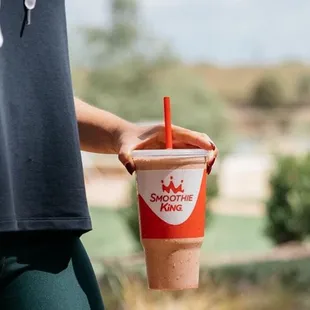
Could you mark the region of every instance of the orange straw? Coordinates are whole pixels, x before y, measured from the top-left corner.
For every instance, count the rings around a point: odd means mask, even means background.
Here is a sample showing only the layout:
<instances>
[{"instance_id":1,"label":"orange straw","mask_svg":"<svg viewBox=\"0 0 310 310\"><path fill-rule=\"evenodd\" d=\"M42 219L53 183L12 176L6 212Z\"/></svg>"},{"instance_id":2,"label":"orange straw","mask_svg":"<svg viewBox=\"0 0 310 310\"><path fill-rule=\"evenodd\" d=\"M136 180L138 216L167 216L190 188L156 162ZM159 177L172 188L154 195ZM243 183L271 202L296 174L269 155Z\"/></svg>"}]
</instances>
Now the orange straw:
<instances>
[{"instance_id":1,"label":"orange straw","mask_svg":"<svg viewBox=\"0 0 310 310\"><path fill-rule=\"evenodd\" d=\"M172 128L171 123L172 125L171 118L171 112L170 101L170 97L164 97L164 112L165 130L165 135L166 149L171 149L173 148L172 139Z\"/></svg>"}]
</instances>

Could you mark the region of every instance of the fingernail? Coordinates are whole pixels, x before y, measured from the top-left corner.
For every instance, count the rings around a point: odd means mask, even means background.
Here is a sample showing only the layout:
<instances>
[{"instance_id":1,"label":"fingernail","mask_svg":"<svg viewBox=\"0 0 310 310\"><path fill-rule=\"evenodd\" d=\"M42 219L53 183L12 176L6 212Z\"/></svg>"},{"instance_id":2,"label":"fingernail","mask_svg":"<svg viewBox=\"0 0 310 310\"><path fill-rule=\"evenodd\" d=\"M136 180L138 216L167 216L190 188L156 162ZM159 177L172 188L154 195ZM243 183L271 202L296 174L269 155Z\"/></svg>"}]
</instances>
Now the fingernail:
<instances>
[{"instance_id":1,"label":"fingernail","mask_svg":"<svg viewBox=\"0 0 310 310\"><path fill-rule=\"evenodd\" d=\"M216 148L215 144L211 141L210 142L212 149L213 150L217 149Z\"/></svg>"},{"instance_id":2,"label":"fingernail","mask_svg":"<svg viewBox=\"0 0 310 310\"><path fill-rule=\"evenodd\" d=\"M212 168L216 159L214 158L208 163L207 172L209 174L210 174L212 170Z\"/></svg>"},{"instance_id":3,"label":"fingernail","mask_svg":"<svg viewBox=\"0 0 310 310\"><path fill-rule=\"evenodd\" d=\"M209 162L209 166L212 167L214 165L216 158L214 158Z\"/></svg>"},{"instance_id":4,"label":"fingernail","mask_svg":"<svg viewBox=\"0 0 310 310\"><path fill-rule=\"evenodd\" d=\"M128 162L125 166L127 170L129 173L130 174L132 175L134 171L134 170L131 164L129 163Z\"/></svg>"}]
</instances>

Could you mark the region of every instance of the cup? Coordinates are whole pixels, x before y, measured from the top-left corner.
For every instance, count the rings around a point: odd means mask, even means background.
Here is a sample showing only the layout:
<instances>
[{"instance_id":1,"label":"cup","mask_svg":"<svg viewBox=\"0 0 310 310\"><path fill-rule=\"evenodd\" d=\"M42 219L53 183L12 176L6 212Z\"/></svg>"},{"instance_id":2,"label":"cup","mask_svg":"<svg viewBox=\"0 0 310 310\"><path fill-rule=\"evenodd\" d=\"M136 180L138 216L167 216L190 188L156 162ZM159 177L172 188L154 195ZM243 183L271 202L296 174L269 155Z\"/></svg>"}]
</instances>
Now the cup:
<instances>
[{"instance_id":1,"label":"cup","mask_svg":"<svg viewBox=\"0 0 310 310\"><path fill-rule=\"evenodd\" d=\"M140 239L144 249L146 264L148 284L150 289L161 290L179 290L197 288L199 283L200 249L203 241L205 225L207 166L209 151L198 149L164 149L160 150L135 150L132 155L136 166L136 177L139 206Z\"/></svg>"}]
</instances>

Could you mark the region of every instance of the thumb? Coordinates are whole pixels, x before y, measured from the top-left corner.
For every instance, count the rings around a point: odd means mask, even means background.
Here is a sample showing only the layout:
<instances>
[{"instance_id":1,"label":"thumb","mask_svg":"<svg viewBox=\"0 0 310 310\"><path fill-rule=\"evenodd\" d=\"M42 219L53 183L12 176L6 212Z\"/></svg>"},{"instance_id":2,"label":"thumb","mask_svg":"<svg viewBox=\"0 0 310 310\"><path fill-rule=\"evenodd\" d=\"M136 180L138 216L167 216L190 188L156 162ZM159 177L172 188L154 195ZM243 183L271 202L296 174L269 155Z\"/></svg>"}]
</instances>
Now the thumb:
<instances>
[{"instance_id":1,"label":"thumb","mask_svg":"<svg viewBox=\"0 0 310 310\"><path fill-rule=\"evenodd\" d=\"M212 153L211 157L209 159L207 166L207 173L209 176L210 172L211 174L212 168L217 158L218 154L218 149L216 148Z\"/></svg>"},{"instance_id":2,"label":"thumb","mask_svg":"<svg viewBox=\"0 0 310 310\"><path fill-rule=\"evenodd\" d=\"M135 170L135 165L131 155L131 150L129 149L124 149L126 148L122 149L121 149L119 153L118 158L123 165L124 165L128 172L132 175Z\"/></svg>"}]
</instances>

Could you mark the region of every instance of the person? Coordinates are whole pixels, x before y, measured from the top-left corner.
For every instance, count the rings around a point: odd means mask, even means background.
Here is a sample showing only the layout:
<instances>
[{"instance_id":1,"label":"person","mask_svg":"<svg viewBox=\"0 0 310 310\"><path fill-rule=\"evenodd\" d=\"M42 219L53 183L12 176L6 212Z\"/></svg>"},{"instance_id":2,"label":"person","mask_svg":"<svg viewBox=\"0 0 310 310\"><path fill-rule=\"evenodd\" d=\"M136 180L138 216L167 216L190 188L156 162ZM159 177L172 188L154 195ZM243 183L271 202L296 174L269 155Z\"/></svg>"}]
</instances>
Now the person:
<instances>
[{"instance_id":1,"label":"person","mask_svg":"<svg viewBox=\"0 0 310 310\"><path fill-rule=\"evenodd\" d=\"M65 5L64 0L40 1L31 7L31 24L25 26L25 15L29 20L29 8L20 0L2 0L0 15L1 32L3 37L3 44L0 50L0 310L88 310L104 309L102 298L90 261L80 240L81 236L92 229L86 199L80 149L85 151L106 154L117 154L129 173L133 173L135 169L130 153L133 149L160 148L164 147L164 129L162 125L140 127L106 111L98 109L74 97L71 82L66 28ZM210 171L217 155L217 149L208 135L173 126L173 143L175 148L201 148L214 151L207 168Z\"/></svg>"}]
</instances>

